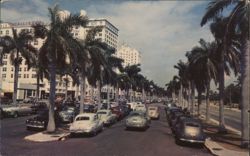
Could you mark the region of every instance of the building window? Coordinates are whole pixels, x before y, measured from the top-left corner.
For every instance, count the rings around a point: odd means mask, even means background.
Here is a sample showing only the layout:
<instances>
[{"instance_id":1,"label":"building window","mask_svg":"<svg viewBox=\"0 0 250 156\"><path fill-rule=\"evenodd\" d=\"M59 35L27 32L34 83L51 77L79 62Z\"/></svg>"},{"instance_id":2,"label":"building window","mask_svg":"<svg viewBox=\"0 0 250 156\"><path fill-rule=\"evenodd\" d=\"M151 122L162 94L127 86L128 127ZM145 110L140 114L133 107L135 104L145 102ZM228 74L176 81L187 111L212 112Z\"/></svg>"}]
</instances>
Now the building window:
<instances>
[{"instance_id":1,"label":"building window","mask_svg":"<svg viewBox=\"0 0 250 156\"><path fill-rule=\"evenodd\" d=\"M36 74L32 74L32 78L36 78Z\"/></svg>"},{"instance_id":2,"label":"building window","mask_svg":"<svg viewBox=\"0 0 250 156\"><path fill-rule=\"evenodd\" d=\"M5 54L3 57L3 59L7 59L7 55Z\"/></svg>"},{"instance_id":3,"label":"building window","mask_svg":"<svg viewBox=\"0 0 250 156\"><path fill-rule=\"evenodd\" d=\"M11 67L11 71L15 70L13 69L15 68Z\"/></svg>"},{"instance_id":4,"label":"building window","mask_svg":"<svg viewBox=\"0 0 250 156\"><path fill-rule=\"evenodd\" d=\"M78 33L75 33L75 36L78 36Z\"/></svg>"},{"instance_id":5,"label":"building window","mask_svg":"<svg viewBox=\"0 0 250 156\"><path fill-rule=\"evenodd\" d=\"M26 78L26 74L24 74L24 78Z\"/></svg>"},{"instance_id":6,"label":"building window","mask_svg":"<svg viewBox=\"0 0 250 156\"><path fill-rule=\"evenodd\" d=\"M19 68L19 71L22 71L22 68Z\"/></svg>"},{"instance_id":7,"label":"building window","mask_svg":"<svg viewBox=\"0 0 250 156\"><path fill-rule=\"evenodd\" d=\"M4 67L3 66L2 71L6 72L8 70L6 69L8 68Z\"/></svg>"},{"instance_id":8,"label":"building window","mask_svg":"<svg viewBox=\"0 0 250 156\"><path fill-rule=\"evenodd\" d=\"M29 78L29 74L28 75L27 73L26 78Z\"/></svg>"},{"instance_id":9,"label":"building window","mask_svg":"<svg viewBox=\"0 0 250 156\"><path fill-rule=\"evenodd\" d=\"M2 74L2 78L6 78L6 74Z\"/></svg>"},{"instance_id":10,"label":"building window","mask_svg":"<svg viewBox=\"0 0 250 156\"><path fill-rule=\"evenodd\" d=\"M21 74L18 74L18 78L21 78Z\"/></svg>"},{"instance_id":11,"label":"building window","mask_svg":"<svg viewBox=\"0 0 250 156\"><path fill-rule=\"evenodd\" d=\"M6 30L6 35L9 35L9 30Z\"/></svg>"},{"instance_id":12,"label":"building window","mask_svg":"<svg viewBox=\"0 0 250 156\"><path fill-rule=\"evenodd\" d=\"M3 65L7 65L7 61L3 61Z\"/></svg>"},{"instance_id":13,"label":"building window","mask_svg":"<svg viewBox=\"0 0 250 156\"><path fill-rule=\"evenodd\" d=\"M25 66L24 71L27 71L27 68Z\"/></svg>"},{"instance_id":14,"label":"building window","mask_svg":"<svg viewBox=\"0 0 250 156\"><path fill-rule=\"evenodd\" d=\"M11 78L13 78L13 74L11 74Z\"/></svg>"}]
</instances>

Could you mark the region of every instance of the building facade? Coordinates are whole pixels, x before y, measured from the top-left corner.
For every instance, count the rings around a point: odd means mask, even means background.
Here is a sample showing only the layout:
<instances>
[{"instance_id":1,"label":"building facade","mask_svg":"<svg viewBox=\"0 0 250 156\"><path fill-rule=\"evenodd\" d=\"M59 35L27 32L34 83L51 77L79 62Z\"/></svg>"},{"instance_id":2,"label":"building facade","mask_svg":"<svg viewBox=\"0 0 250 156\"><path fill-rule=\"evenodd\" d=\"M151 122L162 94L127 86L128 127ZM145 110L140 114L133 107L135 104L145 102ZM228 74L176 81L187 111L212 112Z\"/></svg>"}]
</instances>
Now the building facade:
<instances>
[{"instance_id":1,"label":"building facade","mask_svg":"<svg viewBox=\"0 0 250 156\"><path fill-rule=\"evenodd\" d=\"M99 38L110 46L116 49L118 40L118 29L106 19L90 19L86 27L74 27L72 31L73 36L80 39L84 39L88 31L92 28L96 26L101 26L101 31L97 33L96 38ZM36 96L36 88L37 82L36 73L36 69L28 69L24 59L20 66L19 70L18 91L17 95L17 99L24 99L27 97ZM6 54L3 58L2 66L0 66L0 90L4 96L12 97L14 85L14 67L10 60L10 55ZM8 23L0 23L0 36L13 36L12 32L12 28L16 29L18 34L21 30L25 30L31 32L33 31L32 25L38 22L30 22ZM68 77L64 76L64 77L56 79L56 94L65 94L66 90L66 83L67 85L68 95L73 97L79 95L79 91L80 89L73 85L72 78ZM50 88L48 79L44 79L44 81L40 83L40 97L45 97L49 95L49 90ZM39 39L34 39L31 43L35 48L39 49L43 44L45 40ZM97 91L91 87L87 82L86 85L86 96L95 95ZM59 13L62 18L66 18L70 13L67 11L63 11Z\"/></svg>"}]
</instances>

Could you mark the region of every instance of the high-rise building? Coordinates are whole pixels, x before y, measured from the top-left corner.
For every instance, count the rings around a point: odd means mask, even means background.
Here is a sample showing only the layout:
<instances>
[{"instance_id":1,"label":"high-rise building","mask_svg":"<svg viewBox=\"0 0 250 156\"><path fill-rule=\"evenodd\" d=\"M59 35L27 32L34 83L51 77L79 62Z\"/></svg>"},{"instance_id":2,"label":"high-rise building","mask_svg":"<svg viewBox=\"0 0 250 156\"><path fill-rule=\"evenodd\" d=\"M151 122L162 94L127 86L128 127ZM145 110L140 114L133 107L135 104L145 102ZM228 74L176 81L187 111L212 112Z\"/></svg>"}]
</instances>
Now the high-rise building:
<instances>
[{"instance_id":1,"label":"high-rise building","mask_svg":"<svg viewBox=\"0 0 250 156\"><path fill-rule=\"evenodd\" d=\"M119 46L117 51L116 56L124 60L123 65L125 66L137 64L141 64L141 53L137 50L134 48L129 47L127 44L123 44Z\"/></svg>"},{"instance_id":2,"label":"high-rise building","mask_svg":"<svg viewBox=\"0 0 250 156\"><path fill-rule=\"evenodd\" d=\"M118 29L106 19L90 19L86 27L73 27L72 33L76 38L83 39L85 38L88 31L92 28L96 26L101 26L101 31L97 33L96 38L100 38L104 42L112 47L117 48L118 33ZM28 70L27 64L26 66L24 59L20 65L19 72L18 91L17 98L20 99L36 95L36 86L37 82L36 77L36 69L32 69ZM0 68L0 88L5 96L11 97L13 92L14 80L14 68L10 60L10 55L6 54L3 58L3 64ZM0 23L0 36L13 36L12 32L12 28L16 29L18 33L22 30L24 30L32 32L33 30L32 25L38 22L20 22L16 23ZM56 94L64 94L66 90L66 85L65 76L61 79L57 77L56 84ZM47 96L49 93L49 83L47 79L43 79L45 80L40 84L40 96ZM80 93L76 93L77 89L78 90L76 86L73 86L72 79L68 77L69 80L68 85L68 94L75 95ZM30 43L36 48L38 49L43 45L44 40L40 39L36 39ZM66 18L70 13L67 11L63 11L58 13L62 19ZM86 95L90 95L93 91L91 87L86 82L86 89L87 87ZM80 14L85 15L83 14L87 14L81 10Z\"/></svg>"}]
</instances>

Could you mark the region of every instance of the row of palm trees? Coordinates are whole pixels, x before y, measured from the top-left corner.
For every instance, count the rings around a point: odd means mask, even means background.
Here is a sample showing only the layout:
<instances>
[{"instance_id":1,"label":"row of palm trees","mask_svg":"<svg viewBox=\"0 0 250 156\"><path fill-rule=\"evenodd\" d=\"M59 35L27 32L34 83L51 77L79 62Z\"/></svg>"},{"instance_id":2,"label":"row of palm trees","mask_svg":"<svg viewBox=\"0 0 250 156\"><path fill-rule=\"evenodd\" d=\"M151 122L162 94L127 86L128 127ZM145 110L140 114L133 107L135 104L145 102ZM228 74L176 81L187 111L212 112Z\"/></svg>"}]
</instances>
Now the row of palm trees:
<instances>
[{"instance_id":1,"label":"row of palm trees","mask_svg":"<svg viewBox=\"0 0 250 156\"><path fill-rule=\"evenodd\" d=\"M193 47L190 51L186 52L187 62L180 61L174 67L178 69L178 76L174 76L172 80L167 85L167 91L169 94L173 94L172 98L179 93L179 99L180 103L183 103L183 99L187 99L189 108L193 114L194 110L195 88L198 94L198 116L199 114L199 109L202 99L202 93L205 93L206 101L206 120L209 121L209 97L211 80L217 85L219 85L219 132L226 132L225 125L223 108L224 106L224 93L225 75L230 75L232 71L235 76L241 76L241 100L242 138L242 146L249 145L249 103L250 73L249 75L250 69L249 67L250 63L250 40L249 30L250 4L249 0L236 1L234 0L213 0L208 5L207 10L201 21L201 27L209 22L210 22L210 30L215 39L213 42L208 42L201 38L198 46ZM229 10L228 5L231 9L229 16L223 12L227 8Z\"/></svg>"},{"instance_id":2,"label":"row of palm trees","mask_svg":"<svg viewBox=\"0 0 250 156\"><path fill-rule=\"evenodd\" d=\"M98 94L97 101L100 109L101 99L101 88L105 85L114 87L116 91L116 100L118 101L119 90L124 90L127 94L127 99L134 100L136 92L141 92L144 101L147 95L163 95L164 90L156 85L153 81L150 81L140 73L141 69L139 64L123 67L122 64L123 60L114 56L116 50L95 37L96 35L103 27L96 27L89 30L84 41L73 37L72 32L73 27L78 26L86 27L88 20L87 16L77 15L70 15L66 18L62 19L59 15L59 10L58 6L51 8L49 8L50 22L47 26L41 23L37 23L31 27L35 30L32 32L24 30L18 33L16 29L12 28L13 37L7 36L0 37L0 46L2 49L0 52L0 58L1 62L4 54L10 54L10 57L15 70L14 75L14 84L13 103L16 104L19 68L19 67L24 57L29 69L35 67L37 75L37 97L39 97L40 83L44 78L48 78L50 85L49 104L49 122L47 128L47 132L55 132L55 127L54 112L56 93L56 81L58 76L62 78L64 76L65 81L69 82L69 76L73 80L73 84L80 87L80 110L83 111L84 100L86 91L85 84L87 81L92 86L98 88ZM44 41L40 49L38 50L33 47L31 43L35 39L43 39ZM107 92L108 97L107 101L109 107L109 88Z\"/></svg>"}]
</instances>

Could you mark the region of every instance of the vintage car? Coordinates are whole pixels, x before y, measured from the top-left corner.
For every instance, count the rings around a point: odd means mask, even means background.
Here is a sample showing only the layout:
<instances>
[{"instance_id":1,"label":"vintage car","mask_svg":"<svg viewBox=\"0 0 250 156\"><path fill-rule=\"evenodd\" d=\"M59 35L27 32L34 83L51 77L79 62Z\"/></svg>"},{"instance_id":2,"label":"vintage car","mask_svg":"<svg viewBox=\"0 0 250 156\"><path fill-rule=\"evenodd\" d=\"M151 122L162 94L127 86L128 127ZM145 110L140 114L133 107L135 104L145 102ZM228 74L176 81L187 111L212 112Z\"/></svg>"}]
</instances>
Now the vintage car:
<instances>
[{"instance_id":1,"label":"vintage car","mask_svg":"<svg viewBox=\"0 0 250 156\"><path fill-rule=\"evenodd\" d=\"M43 110L38 112L37 116L34 117L26 120L26 126L27 130L43 130L47 128L48 120L49 120L48 111L49 113L48 108L47 110ZM55 113L55 123L57 127L60 123L60 118L56 110Z\"/></svg>"},{"instance_id":2,"label":"vintage car","mask_svg":"<svg viewBox=\"0 0 250 156\"><path fill-rule=\"evenodd\" d=\"M101 110L97 111L98 118L100 119L104 126L108 126L115 123L117 120L117 118L115 114L112 114L111 110Z\"/></svg>"},{"instance_id":3,"label":"vintage car","mask_svg":"<svg viewBox=\"0 0 250 156\"><path fill-rule=\"evenodd\" d=\"M145 105L143 104L137 104L135 108L134 107L134 111L141 111L146 113L147 111L147 109Z\"/></svg>"},{"instance_id":4,"label":"vintage car","mask_svg":"<svg viewBox=\"0 0 250 156\"><path fill-rule=\"evenodd\" d=\"M48 105L49 105L47 101L37 101L39 102L35 102L31 107L32 113L35 114L39 111L43 110L48 109Z\"/></svg>"},{"instance_id":5,"label":"vintage car","mask_svg":"<svg viewBox=\"0 0 250 156\"><path fill-rule=\"evenodd\" d=\"M149 106L148 109L148 116L152 119L159 119L160 118L159 107L155 106Z\"/></svg>"},{"instance_id":6,"label":"vintage car","mask_svg":"<svg viewBox=\"0 0 250 156\"><path fill-rule=\"evenodd\" d=\"M180 108L176 107L172 107L166 110L166 116L169 122L171 114L175 112L178 112L182 111Z\"/></svg>"},{"instance_id":7,"label":"vintage car","mask_svg":"<svg viewBox=\"0 0 250 156\"><path fill-rule=\"evenodd\" d=\"M79 109L78 109L75 107L68 107L70 106L66 107L60 112L59 113L60 117L62 122L66 123L73 122L74 118L78 113L79 115Z\"/></svg>"},{"instance_id":8,"label":"vintage car","mask_svg":"<svg viewBox=\"0 0 250 156\"><path fill-rule=\"evenodd\" d=\"M184 143L182 142L199 143L203 144L204 143L206 138L204 132L203 133L203 128L201 122L199 120L191 118L185 118L180 121L177 126L175 132L176 143L179 144Z\"/></svg>"},{"instance_id":9,"label":"vintage car","mask_svg":"<svg viewBox=\"0 0 250 156\"><path fill-rule=\"evenodd\" d=\"M98 131L99 132L103 130L103 122L99 119L97 114L93 113L83 113L76 116L73 123L71 124L70 129L70 133L71 135L80 134L89 134L96 135Z\"/></svg>"},{"instance_id":10,"label":"vintage car","mask_svg":"<svg viewBox=\"0 0 250 156\"><path fill-rule=\"evenodd\" d=\"M111 110L112 114L116 115L117 119L117 120L121 120L125 115L122 109L123 108L119 108L121 107L119 106L115 107L112 107Z\"/></svg>"},{"instance_id":11,"label":"vintage car","mask_svg":"<svg viewBox=\"0 0 250 156\"><path fill-rule=\"evenodd\" d=\"M96 105L92 104L85 104L83 109L85 109L83 111L87 113L96 113L97 109Z\"/></svg>"},{"instance_id":12,"label":"vintage car","mask_svg":"<svg viewBox=\"0 0 250 156\"><path fill-rule=\"evenodd\" d=\"M176 111L176 112L171 113L168 122L169 120L169 125L171 128L176 121L179 116L181 116L185 115L184 112L180 111Z\"/></svg>"},{"instance_id":13,"label":"vintage car","mask_svg":"<svg viewBox=\"0 0 250 156\"><path fill-rule=\"evenodd\" d=\"M126 120L125 124L126 128L127 129L134 128L147 129L150 125L151 122L150 119L145 112L139 111L133 111L133 113L132 111Z\"/></svg>"},{"instance_id":14,"label":"vintage car","mask_svg":"<svg viewBox=\"0 0 250 156\"><path fill-rule=\"evenodd\" d=\"M2 108L5 113L6 116L8 117L12 117L17 118L19 116L29 115L32 114L32 108L31 110L30 106L19 104L17 105L13 105L5 107Z\"/></svg>"},{"instance_id":15,"label":"vintage car","mask_svg":"<svg viewBox=\"0 0 250 156\"><path fill-rule=\"evenodd\" d=\"M6 116L5 113L1 107L0 108L0 119L2 119Z\"/></svg>"}]
</instances>

